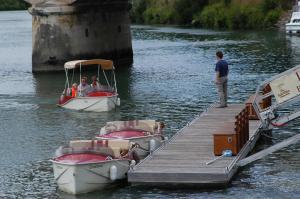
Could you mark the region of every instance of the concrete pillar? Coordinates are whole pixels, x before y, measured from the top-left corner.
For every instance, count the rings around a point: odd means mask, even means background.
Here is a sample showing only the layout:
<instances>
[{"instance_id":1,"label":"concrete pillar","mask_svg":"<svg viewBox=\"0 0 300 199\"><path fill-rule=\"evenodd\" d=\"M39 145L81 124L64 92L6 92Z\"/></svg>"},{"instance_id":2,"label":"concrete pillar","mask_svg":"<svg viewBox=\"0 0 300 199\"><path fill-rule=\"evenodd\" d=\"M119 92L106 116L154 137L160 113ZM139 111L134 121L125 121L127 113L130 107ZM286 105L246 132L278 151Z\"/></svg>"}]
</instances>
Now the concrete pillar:
<instances>
[{"instance_id":1,"label":"concrete pillar","mask_svg":"<svg viewBox=\"0 0 300 199\"><path fill-rule=\"evenodd\" d=\"M32 64L32 71L36 72L59 71L63 70L63 64L67 61L75 59L83 59L102 58L114 60L116 67L127 67L131 65L133 60L129 13L129 4L128 0L25 0L33 6L28 10L32 15L32 29L33 41Z\"/></svg>"}]
</instances>

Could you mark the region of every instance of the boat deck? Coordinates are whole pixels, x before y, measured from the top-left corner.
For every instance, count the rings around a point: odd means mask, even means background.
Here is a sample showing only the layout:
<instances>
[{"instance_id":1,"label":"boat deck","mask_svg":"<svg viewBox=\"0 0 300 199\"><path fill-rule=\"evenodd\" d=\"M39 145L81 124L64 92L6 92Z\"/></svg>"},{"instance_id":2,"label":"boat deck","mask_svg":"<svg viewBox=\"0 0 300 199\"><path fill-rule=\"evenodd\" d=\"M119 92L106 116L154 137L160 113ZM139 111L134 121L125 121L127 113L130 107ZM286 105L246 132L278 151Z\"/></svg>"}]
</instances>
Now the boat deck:
<instances>
[{"instance_id":1,"label":"boat deck","mask_svg":"<svg viewBox=\"0 0 300 199\"><path fill-rule=\"evenodd\" d=\"M152 185L167 184L178 184L208 186L223 186L228 184L238 169L237 162L245 157L251 151L259 137L259 129L261 125L260 121L254 120L250 120L249 125L249 140L240 151L237 156L222 158L209 165L206 165L207 162L216 158L214 154L213 133L218 129L226 122L233 121L235 117L246 105L241 104L230 105L226 108L217 108L211 107L192 121L177 133L166 143L129 171L128 176L128 181L134 184L146 184Z\"/></svg>"}]
</instances>

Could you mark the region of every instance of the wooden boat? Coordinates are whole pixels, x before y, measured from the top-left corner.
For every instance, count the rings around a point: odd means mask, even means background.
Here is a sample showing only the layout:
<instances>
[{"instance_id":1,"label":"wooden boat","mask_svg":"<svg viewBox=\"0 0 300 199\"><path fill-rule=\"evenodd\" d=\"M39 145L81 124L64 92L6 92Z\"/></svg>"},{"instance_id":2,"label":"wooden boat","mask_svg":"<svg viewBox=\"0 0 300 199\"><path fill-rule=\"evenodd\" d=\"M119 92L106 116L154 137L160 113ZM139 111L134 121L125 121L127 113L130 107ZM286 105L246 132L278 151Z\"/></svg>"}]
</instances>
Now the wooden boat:
<instances>
[{"instance_id":1,"label":"wooden boat","mask_svg":"<svg viewBox=\"0 0 300 199\"><path fill-rule=\"evenodd\" d=\"M50 160L53 164L54 176L60 190L72 194L77 194L86 193L97 190L100 190L119 180L125 179L130 166L134 166L135 162L132 158L130 149L132 145L126 140L112 140L108 141L88 140L79 140L77 141L71 141L68 146L60 147L56 153L56 157Z\"/></svg>"},{"instance_id":2,"label":"wooden boat","mask_svg":"<svg viewBox=\"0 0 300 199\"><path fill-rule=\"evenodd\" d=\"M120 105L120 100L118 96L113 62L110 60L96 59L94 60L79 60L67 62L64 67L66 74L66 79L65 88L61 96L59 101L58 106L68 109L88 111L97 112L109 111ZM91 87L87 84L87 88L85 92L78 90L72 88L74 77L74 71L79 68L80 72L80 81L83 79L81 72L83 67L93 66L94 65L98 66L98 79L100 75L100 70L102 70L106 85L102 85L99 88L95 89ZM111 78L111 82L108 81L107 72L110 71ZM69 70L72 70L72 77L68 78Z\"/></svg>"},{"instance_id":3,"label":"wooden boat","mask_svg":"<svg viewBox=\"0 0 300 199\"><path fill-rule=\"evenodd\" d=\"M161 122L157 122L154 120L135 120L133 121L119 121L107 122L105 126L101 129L99 135L96 136L96 139L101 140L118 140L120 139L129 141L136 144L134 151L140 160L141 159L145 158L148 154L158 148L163 142L166 138L163 136L162 131L165 125Z\"/></svg>"}]
</instances>

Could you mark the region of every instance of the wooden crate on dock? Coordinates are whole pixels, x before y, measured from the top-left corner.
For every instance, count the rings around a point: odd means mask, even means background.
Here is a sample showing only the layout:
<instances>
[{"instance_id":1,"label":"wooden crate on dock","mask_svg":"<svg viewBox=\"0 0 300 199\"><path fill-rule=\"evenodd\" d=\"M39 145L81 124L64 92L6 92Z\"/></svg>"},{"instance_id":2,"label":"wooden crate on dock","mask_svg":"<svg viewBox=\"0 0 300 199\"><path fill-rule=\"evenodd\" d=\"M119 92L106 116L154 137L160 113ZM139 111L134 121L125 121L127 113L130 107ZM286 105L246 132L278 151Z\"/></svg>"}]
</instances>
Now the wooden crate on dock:
<instances>
[{"instance_id":1,"label":"wooden crate on dock","mask_svg":"<svg viewBox=\"0 0 300 199\"><path fill-rule=\"evenodd\" d=\"M233 154L234 155L239 154L238 153L243 147L247 142L249 139L249 125L248 112L246 108L245 108L235 116L235 121L233 122L228 122L224 124L218 129L214 132L214 154L217 155L222 155L223 150L231 150Z\"/></svg>"},{"instance_id":2,"label":"wooden crate on dock","mask_svg":"<svg viewBox=\"0 0 300 199\"><path fill-rule=\"evenodd\" d=\"M233 155L237 155L238 151L239 153L238 146L239 145L238 143L237 134L233 131L225 131L227 130L220 132L216 132L216 134L214 134L214 154L217 156L222 155L222 152L226 150L231 150Z\"/></svg>"}]
</instances>

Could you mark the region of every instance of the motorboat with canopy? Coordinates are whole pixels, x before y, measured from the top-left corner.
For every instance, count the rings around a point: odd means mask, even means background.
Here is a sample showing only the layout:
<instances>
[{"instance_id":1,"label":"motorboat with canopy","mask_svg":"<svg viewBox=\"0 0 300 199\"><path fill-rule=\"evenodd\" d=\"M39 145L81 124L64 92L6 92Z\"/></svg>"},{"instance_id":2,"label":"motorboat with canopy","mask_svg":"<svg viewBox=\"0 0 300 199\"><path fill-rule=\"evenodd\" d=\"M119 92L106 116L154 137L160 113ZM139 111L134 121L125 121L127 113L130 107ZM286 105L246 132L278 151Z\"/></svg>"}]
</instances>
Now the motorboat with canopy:
<instances>
[{"instance_id":1,"label":"motorboat with canopy","mask_svg":"<svg viewBox=\"0 0 300 199\"><path fill-rule=\"evenodd\" d=\"M117 88L116 84L116 80L113 61L109 60L99 59L94 59L92 60L78 60L66 62L64 66L66 75L66 79L65 88L60 98L58 105L63 108L77 110L89 111L98 112L109 111L120 105L120 100L118 96ZM97 81L97 87L93 87L85 83L86 88L83 90L82 81L78 88L76 83L74 83L75 70L79 68L79 77L80 81L87 80L82 74L82 70L85 68L87 69L96 65L98 70L97 76L97 80L102 76L105 81L105 85L102 85ZM68 78L70 74L71 78Z\"/></svg>"},{"instance_id":2,"label":"motorboat with canopy","mask_svg":"<svg viewBox=\"0 0 300 199\"><path fill-rule=\"evenodd\" d=\"M134 166L136 162L131 154L131 150L134 145L125 140L112 140L108 141L90 140L76 140L74 141L70 141L68 145L57 148L55 157L50 160L53 164L54 177L60 190L72 194L81 194L104 189L117 181L127 178L125 177L129 169Z\"/></svg>"}]
</instances>

